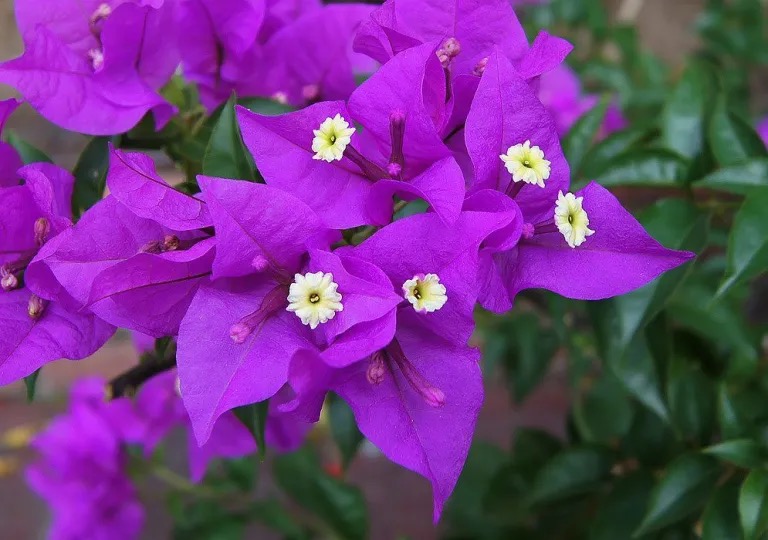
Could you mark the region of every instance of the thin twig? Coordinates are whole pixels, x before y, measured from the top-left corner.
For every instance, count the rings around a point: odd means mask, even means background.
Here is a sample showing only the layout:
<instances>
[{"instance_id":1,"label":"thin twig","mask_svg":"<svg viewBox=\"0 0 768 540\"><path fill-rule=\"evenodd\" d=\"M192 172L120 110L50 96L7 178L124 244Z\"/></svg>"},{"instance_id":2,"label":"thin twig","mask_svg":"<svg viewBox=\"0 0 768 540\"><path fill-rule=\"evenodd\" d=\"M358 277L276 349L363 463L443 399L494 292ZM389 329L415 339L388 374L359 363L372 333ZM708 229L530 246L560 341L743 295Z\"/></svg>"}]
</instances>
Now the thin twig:
<instances>
[{"instance_id":1,"label":"thin twig","mask_svg":"<svg viewBox=\"0 0 768 540\"><path fill-rule=\"evenodd\" d=\"M148 359L113 379L107 384L107 391L110 399L115 399L127 395L131 395L145 382L151 378L159 374L174 368L176 364L174 356L167 358L160 358L149 357Z\"/></svg>"}]
</instances>

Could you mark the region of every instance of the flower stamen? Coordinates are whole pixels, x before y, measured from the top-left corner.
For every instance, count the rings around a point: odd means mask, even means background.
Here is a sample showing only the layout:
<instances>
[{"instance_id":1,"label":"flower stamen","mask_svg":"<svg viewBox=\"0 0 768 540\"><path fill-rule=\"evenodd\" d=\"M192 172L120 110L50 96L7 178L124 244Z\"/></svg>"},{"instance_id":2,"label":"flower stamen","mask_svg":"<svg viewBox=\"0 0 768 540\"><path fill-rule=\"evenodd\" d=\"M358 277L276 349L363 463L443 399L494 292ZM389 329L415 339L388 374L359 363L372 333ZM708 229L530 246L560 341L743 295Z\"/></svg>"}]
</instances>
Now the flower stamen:
<instances>
[{"instance_id":1,"label":"flower stamen","mask_svg":"<svg viewBox=\"0 0 768 540\"><path fill-rule=\"evenodd\" d=\"M430 313L441 309L447 301L446 288L440 282L439 276L435 274L417 274L412 278L404 282L402 286L404 297L413 307L417 312L424 313Z\"/></svg>"},{"instance_id":2,"label":"flower stamen","mask_svg":"<svg viewBox=\"0 0 768 540\"><path fill-rule=\"evenodd\" d=\"M336 114L334 118L326 118L317 130L313 130L314 136L312 143L312 149L315 153L313 159L329 162L337 161L341 160L347 147L351 141L351 136L355 133L356 129L349 126L349 124L340 114Z\"/></svg>"},{"instance_id":3,"label":"flower stamen","mask_svg":"<svg viewBox=\"0 0 768 540\"><path fill-rule=\"evenodd\" d=\"M315 272L317 273L296 274L294 282L290 286L289 293L287 299L289 303L286 309L296 314L301 320L302 324L307 325L313 330L320 324L325 323L334 318L336 312L343 311L342 296L337 290L338 284L333 281L332 273Z\"/></svg>"},{"instance_id":4,"label":"flower stamen","mask_svg":"<svg viewBox=\"0 0 768 540\"><path fill-rule=\"evenodd\" d=\"M591 236L596 231L589 229L589 219L587 213L582 207L583 197L576 197L571 193L564 194L560 191L557 199L554 215L554 223L557 227L558 231L562 234L569 246L573 248L580 246L586 239L586 237Z\"/></svg>"},{"instance_id":5,"label":"flower stamen","mask_svg":"<svg viewBox=\"0 0 768 540\"><path fill-rule=\"evenodd\" d=\"M530 139L521 144L510 146L506 153L499 156L504 163L507 170L512 176L513 182L517 183L522 182L529 184L534 184L540 187L545 187L544 181L549 179L551 171L551 162L545 159L544 152L537 146L531 146Z\"/></svg>"}]
</instances>

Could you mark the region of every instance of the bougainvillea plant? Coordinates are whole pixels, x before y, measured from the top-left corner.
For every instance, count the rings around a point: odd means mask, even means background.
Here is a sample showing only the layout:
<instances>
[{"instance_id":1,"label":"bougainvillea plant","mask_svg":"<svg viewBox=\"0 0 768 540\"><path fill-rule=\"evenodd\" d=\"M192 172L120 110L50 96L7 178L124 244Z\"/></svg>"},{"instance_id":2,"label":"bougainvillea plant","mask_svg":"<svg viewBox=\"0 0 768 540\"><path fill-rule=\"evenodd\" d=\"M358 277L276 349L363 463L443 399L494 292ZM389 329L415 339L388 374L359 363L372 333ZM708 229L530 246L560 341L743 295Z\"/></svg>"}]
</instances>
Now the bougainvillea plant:
<instances>
[{"instance_id":1,"label":"bougainvillea plant","mask_svg":"<svg viewBox=\"0 0 768 540\"><path fill-rule=\"evenodd\" d=\"M590 183L588 169L646 137L622 110L632 108L618 97L589 94L566 62L571 43L542 30L529 39L509 0L388 0L379 6L349 3L326 6L315 0L16 0L16 17L25 53L0 65L0 82L13 86L37 114L67 130L94 136L72 173L17 145L0 145L0 306L0 385L25 379L31 393L41 368L58 359L80 360L100 349L117 330L134 332L142 362L113 380L85 379L73 388L70 407L32 441L40 457L27 470L28 484L51 505L53 538L137 538L145 516L136 482L152 470L175 486L216 502L224 489L248 491L252 486L251 456L297 451L328 411L348 410L348 432L365 439L392 461L426 478L432 486L434 523L439 522L467 460L484 396L483 371L495 342L487 336L529 304L528 295L550 302L597 301L625 295L626 304L668 295L702 246L681 241L691 233L687 224L649 231L606 187L654 175L696 173L694 135L665 130L676 153L654 155L659 164L600 170ZM232 524L257 519L295 539L309 533L266 502L223 512ZM188 433L189 479L161 468L162 442L178 427ZM665 416L648 373L618 373L634 400ZM293 489L299 503L313 507L311 499L359 496L335 479L320 475L309 492ZM635 335L659 310L619 316L621 345L629 350ZM278 482L292 484L280 467L304 476L313 466L302 451L276 460ZM344 516L329 520L338 538L364 537L366 525ZM672 203L655 207L657 221L685 220L690 208ZM225 462L225 479L210 481L209 462ZM533 334L513 334L543 351ZM718 160L738 150L711 147ZM4 120L19 103L2 102Z\"/></svg>"}]
</instances>

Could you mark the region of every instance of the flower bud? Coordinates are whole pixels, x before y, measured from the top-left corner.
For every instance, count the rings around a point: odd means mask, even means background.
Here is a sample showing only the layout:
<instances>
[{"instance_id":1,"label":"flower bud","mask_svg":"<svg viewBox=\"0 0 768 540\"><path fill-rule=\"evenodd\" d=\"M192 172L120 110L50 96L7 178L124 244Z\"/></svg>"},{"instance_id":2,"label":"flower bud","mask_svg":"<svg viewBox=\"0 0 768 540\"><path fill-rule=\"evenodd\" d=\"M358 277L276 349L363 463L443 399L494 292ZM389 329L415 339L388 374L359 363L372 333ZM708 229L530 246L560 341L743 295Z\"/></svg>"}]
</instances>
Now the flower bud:
<instances>
[{"instance_id":1,"label":"flower bud","mask_svg":"<svg viewBox=\"0 0 768 540\"><path fill-rule=\"evenodd\" d=\"M533 237L535 232L535 227L533 224L529 223L524 223L522 229L522 238L527 239L529 239Z\"/></svg>"},{"instance_id":2,"label":"flower bud","mask_svg":"<svg viewBox=\"0 0 768 540\"><path fill-rule=\"evenodd\" d=\"M38 246L42 246L46 241L50 232L50 223L48 219L44 217L40 217L35 221L34 226L34 235L35 241Z\"/></svg>"},{"instance_id":3,"label":"flower bud","mask_svg":"<svg viewBox=\"0 0 768 540\"><path fill-rule=\"evenodd\" d=\"M48 301L43 299L38 296L33 294L29 299L28 308L28 316L34 320L38 320L43 314L48 303Z\"/></svg>"},{"instance_id":4,"label":"flower bud","mask_svg":"<svg viewBox=\"0 0 768 540\"><path fill-rule=\"evenodd\" d=\"M383 356L385 354L381 351L376 351L371 357L370 363L366 372L366 378L370 384L375 385L382 383L386 374L386 367Z\"/></svg>"},{"instance_id":5,"label":"flower bud","mask_svg":"<svg viewBox=\"0 0 768 540\"><path fill-rule=\"evenodd\" d=\"M318 85L314 84L305 85L302 89L302 96L306 101L311 102L315 101L319 98L320 94L320 89Z\"/></svg>"},{"instance_id":6,"label":"flower bud","mask_svg":"<svg viewBox=\"0 0 768 540\"><path fill-rule=\"evenodd\" d=\"M267 258L261 254L256 254L253 258L251 262L251 266L258 272L266 270L269 266L269 262Z\"/></svg>"},{"instance_id":7,"label":"flower bud","mask_svg":"<svg viewBox=\"0 0 768 540\"><path fill-rule=\"evenodd\" d=\"M246 323L242 322L238 322L231 326L230 331L230 336L233 341L238 344L244 343L252 331L252 327Z\"/></svg>"},{"instance_id":8,"label":"flower bud","mask_svg":"<svg viewBox=\"0 0 768 540\"><path fill-rule=\"evenodd\" d=\"M174 235L165 235L163 243L163 251L174 251L178 249L180 244L180 241L178 237Z\"/></svg>"},{"instance_id":9,"label":"flower bud","mask_svg":"<svg viewBox=\"0 0 768 540\"><path fill-rule=\"evenodd\" d=\"M482 59L476 64L476 65L473 70L474 75L478 76L482 76L484 73L488 63L489 59L490 58L486 57Z\"/></svg>"},{"instance_id":10,"label":"flower bud","mask_svg":"<svg viewBox=\"0 0 768 540\"><path fill-rule=\"evenodd\" d=\"M0 286L3 290L7 292L18 288L19 284L18 279L14 273L10 269L7 265L3 265L0 269Z\"/></svg>"}]
</instances>

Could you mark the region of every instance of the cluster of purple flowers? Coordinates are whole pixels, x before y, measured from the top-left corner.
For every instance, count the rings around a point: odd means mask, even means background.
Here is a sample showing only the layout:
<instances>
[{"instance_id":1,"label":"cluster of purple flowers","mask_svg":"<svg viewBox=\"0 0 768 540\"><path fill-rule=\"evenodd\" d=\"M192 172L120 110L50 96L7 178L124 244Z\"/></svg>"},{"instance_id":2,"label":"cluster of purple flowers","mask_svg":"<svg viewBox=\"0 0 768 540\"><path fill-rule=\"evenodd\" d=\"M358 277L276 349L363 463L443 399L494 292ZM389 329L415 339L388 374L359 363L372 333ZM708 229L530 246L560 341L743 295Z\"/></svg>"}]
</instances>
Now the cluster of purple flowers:
<instances>
[{"instance_id":1,"label":"cluster of purple flowers","mask_svg":"<svg viewBox=\"0 0 768 540\"><path fill-rule=\"evenodd\" d=\"M0 198L4 198L0 250L5 324L0 331L0 383L7 384L58 358L82 359L103 344L117 327L176 340L179 389L186 411L158 415L151 398L147 410L162 423L187 417L198 443L209 446L235 407L272 399L269 410L286 422L316 422L326 394L334 391L350 405L362 433L389 458L432 482L437 520L462 470L484 394L477 350L469 346L475 305L503 314L524 289L546 289L570 298L592 300L627 293L688 260L693 254L668 250L652 239L611 193L594 183L572 194L568 164L559 143L560 126L539 99L540 76L558 68L572 47L543 31L530 45L508 0L389 0L377 9L359 5L321 6L306 0L55 1L16 3L27 50L22 58L0 65L0 80L14 83L38 112L67 128L92 133L113 133L130 128L150 110L161 125L173 111L157 92L180 62L184 76L198 85L204 104L212 109L232 92L270 97L304 108L279 116L263 116L238 107L237 116L245 143L266 183L198 176L199 194L187 194L165 182L147 155L112 149L108 179L109 195L71 224L71 175L55 166L38 164L3 172ZM426 212L395 220L395 210L418 198L429 204ZM381 64L367 81L355 88L354 72ZM80 421L74 411L57 429L70 433ZM120 469L120 452L112 450L109 474ZM78 477L83 473L77 460L60 466ZM122 421L114 418L98 429L117 430ZM8 164L20 164L7 148Z\"/></svg>"}]
</instances>

